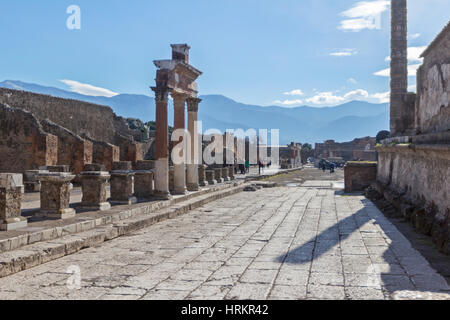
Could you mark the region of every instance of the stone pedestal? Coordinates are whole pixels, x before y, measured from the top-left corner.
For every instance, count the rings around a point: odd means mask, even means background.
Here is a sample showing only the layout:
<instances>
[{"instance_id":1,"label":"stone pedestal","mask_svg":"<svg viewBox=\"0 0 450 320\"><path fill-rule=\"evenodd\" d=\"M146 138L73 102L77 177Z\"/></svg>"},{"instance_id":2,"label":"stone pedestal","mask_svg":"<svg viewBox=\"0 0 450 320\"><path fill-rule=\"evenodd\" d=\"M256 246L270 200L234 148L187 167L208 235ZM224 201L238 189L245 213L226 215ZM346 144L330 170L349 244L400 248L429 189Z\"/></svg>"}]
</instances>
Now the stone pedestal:
<instances>
[{"instance_id":1,"label":"stone pedestal","mask_svg":"<svg viewBox=\"0 0 450 320\"><path fill-rule=\"evenodd\" d=\"M70 191L72 187L71 182L76 176L68 173L41 173L37 177L41 184L40 199L40 210L37 216L53 219L67 219L75 217L75 210L69 207L70 203Z\"/></svg>"},{"instance_id":2,"label":"stone pedestal","mask_svg":"<svg viewBox=\"0 0 450 320\"><path fill-rule=\"evenodd\" d=\"M153 171L149 170L137 170L133 172L135 173L134 181L134 186L135 196L140 199L148 199L152 198L154 192L153 187Z\"/></svg>"},{"instance_id":3,"label":"stone pedestal","mask_svg":"<svg viewBox=\"0 0 450 320\"><path fill-rule=\"evenodd\" d=\"M202 163L201 158L201 145L199 141L198 129L196 123L198 119L198 106L202 99L196 98L187 98L188 116L188 132L189 132L191 141L190 146L190 160L187 166L187 187L188 191L198 191L200 186L199 167L198 163ZM199 153L199 159L196 159L195 155Z\"/></svg>"},{"instance_id":4,"label":"stone pedestal","mask_svg":"<svg viewBox=\"0 0 450 320\"><path fill-rule=\"evenodd\" d=\"M228 167L229 173L229 177L230 181L235 180L235 166L233 165L234 166L230 166Z\"/></svg>"},{"instance_id":5,"label":"stone pedestal","mask_svg":"<svg viewBox=\"0 0 450 320\"><path fill-rule=\"evenodd\" d=\"M225 181L230 181L229 175L229 171L228 167L224 167L223 169L222 167L222 179Z\"/></svg>"},{"instance_id":6,"label":"stone pedestal","mask_svg":"<svg viewBox=\"0 0 450 320\"><path fill-rule=\"evenodd\" d=\"M207 185L206 176L205 169L206 171L206 166L202 165L199 165L198 172L199 182L199 186L205 186Z\"/></svg>"},{"instance_id":7,"label":"stone pedestal","mask_svg":"<svg viewBox=\"0 0 450 320\"><path fill-rule=\"evenodd\" d=\"M22 174L14 174L2 173L0 176L0 231L8 231L26 227L27 225L27 219L21 216L21 203L23 186L22 183Z\"/></svg>"},{"instance_id":8,"label":"stone pedestal","mask_svg":"<svg viewBox=\"0 0 450 320\"><path fill-rule=\"evenodd\" d=\"M82 199L81 208L85 210L96 211L102 211L109 210L111 207L110 203L107 202L107 192L106 188L108 181L111 177L108 172L104 171L85 171L79 174L82 186Z\"/></svg>"},{"instance_id":9,"label":"stone pedestal","mask_svg":"<svg viewBox=\"0 0 450 320\"><path fill-rule=\"evenodd\" d=\"M111 173L110 184L110 188L111 196L110 201L112 204L127 205L137 203L137 199L134 195L134 173L130 170L113 170Z\"/></svg>"},{"instance_id":10,"label":"stone pedestal","mask_svg":"<svg viewBox=\"0 0 450 320\"><path fill-rule=\"evenodd\" d=\"M53 165L51 166L46 166L46 168L49 172L54 173L63 172L65 173L69 173L70 171L70 166L68 165Z\"/></svg>"},{"instance_id":11,"label":"stone pedestal","mask_svg":"<svg viewBox=\"0 0 450 320\"><path fill-rule=\"evenodd\" d=\"M25 172L24 177L24 184L25 192L29 193L40 192L41 188L41 184L37 178L38 175L42 173L49 173L49 171L47 170L29 170Z\"/></svg>"},{"instance_id":12,"label":"stone pedestal","mask_svg":"<svg viewBox=\"0 0 450 320\"><path fill-rule=\"evenodd\" d=\"M217 181L215 179L215 171L213 170L205 170L205 172L206 180L209 185L213 185L217 183Z\"/></svg>"},{"instance_id":13,"label":"stone pedestal","mask_svg":"<svg viewBox=\"0 0 450 320\"><path fill-rule=\"evenodd\" d=\"M172 194L174 191L174 187L175 189L174 182L174 168L172 167L170 167L168 171L169 175L169 190Z\"/></svg>"},{"instance_id":14,"label":"stone pedestal","mask_svg":"<svg viewBox=\"0 0 450 320\"><path fill-rule=\"evenodd\" d=\"M215 175L214 179L215 179L217 183L223 183L224 181L222 177L222 168L216 168L214 169Z\"/></svg>"}]
</instances>

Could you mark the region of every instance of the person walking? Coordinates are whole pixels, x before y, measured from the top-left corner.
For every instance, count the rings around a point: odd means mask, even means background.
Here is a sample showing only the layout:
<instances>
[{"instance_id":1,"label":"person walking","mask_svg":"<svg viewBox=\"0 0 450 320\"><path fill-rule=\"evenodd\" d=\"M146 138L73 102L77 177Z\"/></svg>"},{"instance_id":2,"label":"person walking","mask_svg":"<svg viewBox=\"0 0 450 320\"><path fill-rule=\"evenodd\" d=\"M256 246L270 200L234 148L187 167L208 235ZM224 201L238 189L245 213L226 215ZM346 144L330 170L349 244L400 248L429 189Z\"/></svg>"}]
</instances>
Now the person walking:
<instances>
[{"instance_id":1,"label":"person walking","mask_svg":"<svg viewBox=\"0 0 450 320\"><path fill-rule=\"evenodd\" d=\"M247 159L247 161L245 161L245 169L246 173L249 173L250 171L250 163Z\"/></svg>"}]
</instances>

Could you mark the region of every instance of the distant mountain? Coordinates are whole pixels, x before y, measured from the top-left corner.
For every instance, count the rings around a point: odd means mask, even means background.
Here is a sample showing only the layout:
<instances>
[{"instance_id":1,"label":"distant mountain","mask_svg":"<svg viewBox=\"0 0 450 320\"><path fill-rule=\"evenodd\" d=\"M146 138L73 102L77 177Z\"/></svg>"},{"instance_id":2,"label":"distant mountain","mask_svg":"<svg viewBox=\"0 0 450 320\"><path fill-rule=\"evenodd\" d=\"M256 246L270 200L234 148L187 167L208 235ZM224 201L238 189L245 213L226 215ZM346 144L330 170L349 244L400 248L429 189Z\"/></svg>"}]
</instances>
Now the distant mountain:
<instances>
[{"instance_id":1,"label":"distant mountain","mask_svg":"<svg viewBox=\"0 0 450 320\"><path fill-rule=\"evenodd\" d=\"M213 128L221 130L241 128L245 130L251 128L280 129L280 144L286 144L292 141L314 143L329 139L333 139L337 141L350 141L357 137L374 136L380 131L389 129L389 104L375 104L359 101L353 101L339 106L319 108L306 106L293 108L284 108L275 106L265 107L240 103L221 95L206 95L199 97L203 100L199 109L199 120L203 120L203 130ZM155 114L155 105L154 98L145 95L127 94L122 94L109 98L88 96L51 87L47 87L18 81L8 80L0 83L1 87L27 91L83 101L110 106L117 115L127 118L136 118L146 121L154 120ZM173 108L169 108L169 119L173 119Z\"/></svg>"}]
</instances>

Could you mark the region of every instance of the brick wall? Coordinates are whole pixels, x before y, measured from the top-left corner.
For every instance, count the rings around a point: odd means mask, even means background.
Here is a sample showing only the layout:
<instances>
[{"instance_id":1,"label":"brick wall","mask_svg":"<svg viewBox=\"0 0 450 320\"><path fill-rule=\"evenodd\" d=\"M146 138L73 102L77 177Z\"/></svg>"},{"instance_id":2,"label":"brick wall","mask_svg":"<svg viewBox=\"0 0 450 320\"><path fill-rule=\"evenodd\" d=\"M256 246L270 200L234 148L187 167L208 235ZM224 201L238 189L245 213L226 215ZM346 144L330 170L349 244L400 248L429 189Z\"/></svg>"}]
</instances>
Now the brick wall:
<instances>
[{"instance_id":1,"label":"brick wall","mask_svg":"<svg viewBox=\"0 0 450 320\"><path fill-rule=\"evenodd\" d=\"M377 175L377 162L349 162L344 166L345 182L345 192L351 192L362 191L369 187L372 183L376 181Z\"/></svg>"}]
</instances>

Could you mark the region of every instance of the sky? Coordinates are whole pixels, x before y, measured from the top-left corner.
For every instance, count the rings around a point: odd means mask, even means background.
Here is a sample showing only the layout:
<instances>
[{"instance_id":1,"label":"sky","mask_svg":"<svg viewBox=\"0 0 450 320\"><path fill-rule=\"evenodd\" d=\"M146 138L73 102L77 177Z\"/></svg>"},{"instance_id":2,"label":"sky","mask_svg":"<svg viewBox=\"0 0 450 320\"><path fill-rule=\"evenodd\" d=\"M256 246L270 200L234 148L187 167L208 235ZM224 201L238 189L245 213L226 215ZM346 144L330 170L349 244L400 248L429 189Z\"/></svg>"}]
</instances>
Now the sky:
<instances>
[{"instance_id":1,"label":"sky","mask_svg":"<svg viewBox=\"0 0 450 320\"><path fill-rule=\"evenodd\" d=\"M0 33L2 45L0 52L0 80L18 80L56 87L89 95L113 96L123 92L154 96L149 87L153 85L156 71L153 60L171 58L171 43L188 43L191 47L191 64L204 72L198 80L200 94L221 94L243 103L267 106L272 105L291 107L306 105L319 107L340 104L352 100L362 100L379 103L388 102L389 92L390 10L390 1L380 0L183 0L67 0L0 0ZM450 0L408 0L410 91L415 87L415 71L421 62L419 55L450 20ZM80 20L73 10L73 6L80 9Z\"/></svg>"}]
</instances>

